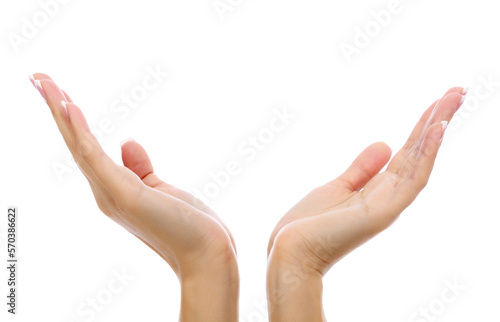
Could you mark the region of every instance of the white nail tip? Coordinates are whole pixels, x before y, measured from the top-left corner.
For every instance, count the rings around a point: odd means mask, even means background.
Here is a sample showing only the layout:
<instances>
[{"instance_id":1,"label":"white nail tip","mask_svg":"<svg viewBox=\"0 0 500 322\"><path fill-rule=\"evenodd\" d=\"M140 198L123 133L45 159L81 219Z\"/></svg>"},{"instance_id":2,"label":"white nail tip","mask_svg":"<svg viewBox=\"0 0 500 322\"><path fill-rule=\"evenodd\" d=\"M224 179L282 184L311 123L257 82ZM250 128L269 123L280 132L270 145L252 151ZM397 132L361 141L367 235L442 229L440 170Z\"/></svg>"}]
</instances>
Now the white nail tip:
<instances>
[{"instance_id":1,"label":"white nail tip","mask_svg":"<svg viewBox=\"0 0 500 322\"><path fill-rule=\"evenodd\" d=\"M67 102L63 100L62 99L61 104L64 109L67 109L66 104L67 106Z\"/></svg>"},{"instance_id":2,"label":"white nail tip","mask_svg":"<svg viewBox=\"0 0 500 322\"><path fill-rule=\"evenodd\" d=\"M446 128L448 127L448 122L447 121L443 121L441 122L443 131L447 129Z\"/></svg>"},{"instance_id":3,"label":"white nail tip","mask_svg":"<svg viewBox=\"0 0 500 322\"><path fill-rule=\"evenodd\" d=\"M463 88L462 95L466 95L468 91L468 87L464 87L466 88Z\"/></svg>"},{"instance_id":4,"label":"white nail tip","mask_svg":"<svg viewBox=\"0 0 500 322\"><path fill-rule=\"evenodd\" d=\"M35 80L33 75L31 74L28 75L30 80L34 82Z\"/></svg>"},{"instance_id":5,"label":"white nail tip","mask_svg":"<svg viewBox=\"0 0 500 322\"><path fill-rule=\"evenodd\" d=\"M136 141L132 138L128 138L124 140L120 143L120 146L122 146L126 143L130 141Z\"/></svg>"},{"instance_id":6,"label":"white nail tip","mask_svg":"<svg viewBox=\"0 0 500 322\"><path fill-rule=\"evenodd\" d=\"M40 80L36 79L35 81L34 79L35 87L36 85L39 89L43 89L41 85L41 84Z\"/></svg>"},{"instance_id":7,"label":"white nail tip","mask_svg":"<svg viewBox=\"0 0 500 322\"><path fill-rule=\"evenodd\" d=\"M460 103L459 101L459 106L460 106L464 103L466 96L464 96L466 95L462 96Z\"/></svg>"}]
</instances>

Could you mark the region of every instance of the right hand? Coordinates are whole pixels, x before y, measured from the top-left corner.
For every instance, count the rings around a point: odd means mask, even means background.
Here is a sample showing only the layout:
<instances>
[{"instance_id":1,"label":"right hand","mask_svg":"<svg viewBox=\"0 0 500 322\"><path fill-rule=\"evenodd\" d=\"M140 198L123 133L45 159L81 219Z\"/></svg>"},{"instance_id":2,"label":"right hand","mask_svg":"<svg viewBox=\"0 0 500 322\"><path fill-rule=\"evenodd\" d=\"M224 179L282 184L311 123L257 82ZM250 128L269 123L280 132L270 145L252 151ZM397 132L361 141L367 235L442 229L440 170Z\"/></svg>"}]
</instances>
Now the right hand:
<instances>
[{"instance_id":1,"label":"right hand","mask_svg":"<svg viewBox=\"0 0 500 322\"><path fill-rule=\"evenodd\" d=\"M315 283L315 279L320 279L341 258L392 224L406 207L410 205L427 183L444 134L443 122L449 122L463 101L465 89L457 87L449 90L444 96L429 107L418 122L404 147L394 156L384 172L379 173L391 158L391 149L384 143L375 143L366 148L346 171L336 179L313 190L289 211L279 222L271 235L268 250L269 261L268 276L268 287L270 306L276 308L276 303L284 303L282 297L286 295L287 282L303 279L309 282L296 286L297 295L310 294L308 301L297 301L288 308L289 315L299 321L300 312L311 312L305 308L298 310L301 305L308 305L314 302L315 292L309 292L306 287ZM322 315L317 312L318 321Z\"/></svg>"},{"instance_id":2,"label":"right hand","mask_svg":"<svg viewBox=\"0 0 500 322\"><path fill-rule=\"evenodd\" d=\"M144 148L134 141L129 141L123 144L122 149L123 166L116 164L104 151L90 130L83 114L64 91L59 88L51 78L44 74L35 74L33 83L46 100L58 127L74 159L89 183L100 210L142 241L165 259L175 272L182 283L188 284L198 295L200 287L210 294L210 290L205 287L211 283L220 282L216 287L231 289L232 298L237 298L238 288L238 275L235 246L231 233L221 220L211 209L188 193L164 182L154 174L151 162ZM214 312L221 309L213 307ZM64 107L62 101L67 102Z\"/></svg>"}]
</instances>

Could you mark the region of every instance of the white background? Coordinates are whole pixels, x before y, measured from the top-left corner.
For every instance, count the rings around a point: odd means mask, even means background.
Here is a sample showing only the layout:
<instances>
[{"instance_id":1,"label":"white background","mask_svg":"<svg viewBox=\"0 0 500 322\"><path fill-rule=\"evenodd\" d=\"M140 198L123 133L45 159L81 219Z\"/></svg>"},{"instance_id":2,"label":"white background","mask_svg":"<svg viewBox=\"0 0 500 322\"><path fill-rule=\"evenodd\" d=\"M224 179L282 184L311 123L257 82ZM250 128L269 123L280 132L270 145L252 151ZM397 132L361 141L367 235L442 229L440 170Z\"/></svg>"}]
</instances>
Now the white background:
<instances>
[{"instance_id":1,"label":"white background","mask_svg":"<svg viewBox=\"0 0 500 322\"><path fill-rule=\"evenodd\" d=\"M19 314L12 318L0 304L2 321L174 321L178 319L179 285L170 268L149 248L99 212L84 176L74 167L59 178L52 167L65 163L68 151L44 102L28 80L28 73L43 72L52 76L83 110L92 129L104 119L111 119L115 128L101 139L103 146L116 162L121 162L119 143L129 136L145 146L161 179L191 192L213 182L209 174L223 170L231 159L240 162L241 171L210 203L231 230L238 246L241 281L240 321L267 321L260 304L265 303L266 248L269 235L279 218L308 191L338 176L364 147L376 141L385 141L395 150L400 148L423 111L451 86L469 86L469 96L455 122L450 125L428 186L392 227L339 262L325 277L324 308L329 321L428 321L413 314L430 305L442 310L435 321L499 321L500 291L498 184L500 177L498 166L500 53L498 7L494 1L401 0L398 12L378 31L372 11L387 10L390 1L274 1L254 0L230 1L233 10L220 16L211 1L67 1L45 22L39 1L1 1L0 121L1 125L1 259L6 257L6 208L13 205L19 208ZM286 107L297 116L250 161L238 152L238 146L267 127L274 113ZM149 68L158 68L170 75L126 116L111 109L113 102L138 89ZM77 314L77 306L105 291L113 277L112 270L123 271L134 278L91 320ZM366 46L351 56L350 64L340 49L343 42L353 44L359 28L363 31L368 24L373 32ZM440 298L448 280L467 286L452 302L440 307ZM22 30L34 16L40 18L38 31L16 47L10 39L23 36ZM1 304L6 301L6 268L0 273ZM481 83L489 78L498 83L488 91Z\"/></svg>"}]
</instances>

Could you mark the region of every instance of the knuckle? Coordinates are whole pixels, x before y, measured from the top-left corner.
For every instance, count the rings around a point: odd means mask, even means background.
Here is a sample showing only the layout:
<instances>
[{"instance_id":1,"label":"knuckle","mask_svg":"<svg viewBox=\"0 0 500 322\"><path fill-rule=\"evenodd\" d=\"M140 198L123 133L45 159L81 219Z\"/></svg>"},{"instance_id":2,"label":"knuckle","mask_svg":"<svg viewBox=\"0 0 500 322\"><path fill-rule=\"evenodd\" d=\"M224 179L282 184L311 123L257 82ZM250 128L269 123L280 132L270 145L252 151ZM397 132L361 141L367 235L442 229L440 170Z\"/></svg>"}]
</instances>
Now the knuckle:
<instances>
[{"instance_id":1,"label":"knuckle","mask_svg":"<svg viewBox=\"0 0 500 322\"><path fill-rule=\"evenodd\" d=\"M406 142L403 147L402 150L404 150L408 151L412 149L416 143L418 141L415 138L411 137L406 141Z\"/></svg>"}]
</instances>

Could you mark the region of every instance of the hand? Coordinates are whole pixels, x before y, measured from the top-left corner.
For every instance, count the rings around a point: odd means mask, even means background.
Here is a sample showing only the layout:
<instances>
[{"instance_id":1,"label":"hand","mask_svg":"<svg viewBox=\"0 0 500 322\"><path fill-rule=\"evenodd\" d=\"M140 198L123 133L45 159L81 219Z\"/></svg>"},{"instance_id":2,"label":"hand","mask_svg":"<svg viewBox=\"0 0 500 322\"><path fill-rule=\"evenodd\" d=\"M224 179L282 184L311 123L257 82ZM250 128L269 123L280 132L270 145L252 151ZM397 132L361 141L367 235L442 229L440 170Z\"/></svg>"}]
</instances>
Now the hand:
<instances>
[{"instance_id":1,"label":"hand","mask_svg":"<svg viewBox=\"0 0 500 322\"><path fill-rule=\"evenodd\" d=\"M80 169L87 179L101 211L141 240L161 256L172 268L180 280L182 289L181 312L181 320L212 321L237 321L238 285L239 281L234 241L228 229L211 209L185 191L176 188L160 180L154 173L150 159L143 147L134 141L128 141L122 145L122 158L124 166L118 165L105 153L96 139L90 131L83 113L64 91L59 88L51 78L44 74L35 74L31 79L32 83L40 92L48 104L58 127L68 147Z\"/></svg>"},{"instance_id":2,"label":"hand","mask_svg":"<svg viewBox=\"0 0 500 322\"><path fill-rule=\"evenodd\" d=\"M321 279L331 267L345 255L391 225L405 208L409 206L428 182L446 126L462 103L465 96L465 89L456 87L449 90L444 96L429 107L417 124L403 148L393 157L385 172L379 173L391 158L391 149L384 143L375 143L366 148L346 171L336 179L313 190L297 204L279 221L270 238L268 250L268 297L271 321L321 321L325 319L321 305Z\"/></svg>"}]
</instances>

